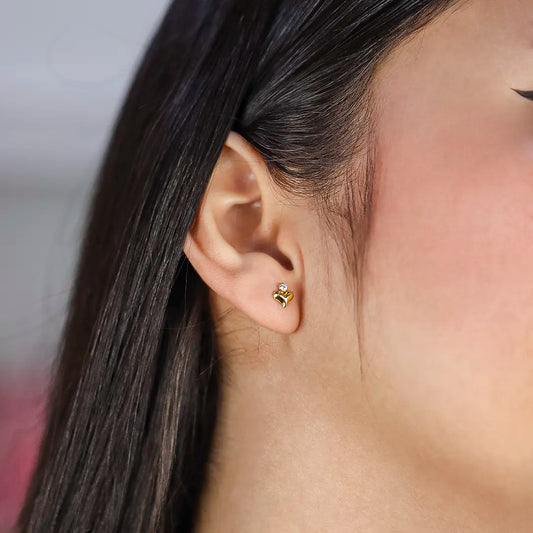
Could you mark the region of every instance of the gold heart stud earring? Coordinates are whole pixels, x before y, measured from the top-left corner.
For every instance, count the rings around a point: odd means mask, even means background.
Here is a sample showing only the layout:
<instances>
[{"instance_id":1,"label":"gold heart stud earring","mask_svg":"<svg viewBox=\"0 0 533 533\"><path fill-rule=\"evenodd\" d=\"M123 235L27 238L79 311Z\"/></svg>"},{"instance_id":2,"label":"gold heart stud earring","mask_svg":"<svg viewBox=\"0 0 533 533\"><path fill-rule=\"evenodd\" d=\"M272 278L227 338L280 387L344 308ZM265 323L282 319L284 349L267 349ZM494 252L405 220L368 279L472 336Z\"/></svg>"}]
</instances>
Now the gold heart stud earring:
<instances>
[{"instance_id":1,"label":"gold heart stud earring","mask_svg":"<svg viewBox=\"0 0 533 533\"><path fill-rule=\"evenodd\" d=\"M273 298L281 304L284 309L293 298L294 294L292 291L288 290L286 283L283 282L278 284L278 289L272 293Z\"/></svg>"}]
</instances>

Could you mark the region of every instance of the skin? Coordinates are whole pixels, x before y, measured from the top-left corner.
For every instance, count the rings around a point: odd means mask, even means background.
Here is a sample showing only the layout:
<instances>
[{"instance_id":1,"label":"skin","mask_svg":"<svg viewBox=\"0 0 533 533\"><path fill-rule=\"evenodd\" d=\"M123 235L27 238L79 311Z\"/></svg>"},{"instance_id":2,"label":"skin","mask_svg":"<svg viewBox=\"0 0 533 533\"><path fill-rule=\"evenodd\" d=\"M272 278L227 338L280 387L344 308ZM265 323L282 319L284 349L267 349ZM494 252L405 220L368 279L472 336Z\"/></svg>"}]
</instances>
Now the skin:
<instances>
[{"instance_id":1,"label":"skin","mask_svg":"<svg viewBox=\"0 0 533 533\"><path fill-rule=\"evenodd\" d=\"M533 90L533 3L529 0L471 0L442 15L394 49L376 72L375 93L379 104L375 204L365 272L364 348L358 344L353 298L337 252L330 248L310 204L277 191L259 153L234 131L229 136L183 250L209 287L225 375L213 456L199 514L196 532L440 531L529 532L533 530L533 130L533 103L511 89ZM270 295L282 280L296 293L285 310Z\"/></svg>"}]
</instances>

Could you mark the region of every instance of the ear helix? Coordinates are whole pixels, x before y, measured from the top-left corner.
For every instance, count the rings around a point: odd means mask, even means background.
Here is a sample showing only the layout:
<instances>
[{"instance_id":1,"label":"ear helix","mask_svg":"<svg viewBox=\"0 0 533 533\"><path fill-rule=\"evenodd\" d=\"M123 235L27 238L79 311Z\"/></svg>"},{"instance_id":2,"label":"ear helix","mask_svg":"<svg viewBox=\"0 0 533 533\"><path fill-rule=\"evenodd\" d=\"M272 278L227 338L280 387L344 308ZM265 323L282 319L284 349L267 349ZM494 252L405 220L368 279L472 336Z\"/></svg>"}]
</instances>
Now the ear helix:
<instances>
[{"instance_id":1,"label":"ear helix","mask_svg":"<svg viewBox=\"0 0 533 533\"><path fill-rule=\"evenodd\" d=\"M278 290L272 292L272 297L281 304L282 308L286 308L287 304L293 299L294 295L293 291L288 290L286 283L282 282L278 284Z\"/></svg>"}]
</instances>

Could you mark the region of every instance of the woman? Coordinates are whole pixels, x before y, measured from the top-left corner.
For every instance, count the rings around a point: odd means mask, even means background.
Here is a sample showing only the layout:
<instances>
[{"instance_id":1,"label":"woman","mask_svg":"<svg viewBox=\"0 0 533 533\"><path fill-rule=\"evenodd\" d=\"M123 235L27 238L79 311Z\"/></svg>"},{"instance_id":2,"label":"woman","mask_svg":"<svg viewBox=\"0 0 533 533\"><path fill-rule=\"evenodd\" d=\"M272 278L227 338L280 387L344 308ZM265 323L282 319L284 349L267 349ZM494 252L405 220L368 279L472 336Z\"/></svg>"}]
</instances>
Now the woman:
<instances>
[{"instance_id":1,"label":"woman","mask_svg":"<svg viewBox=\"0 0 533 533\"><path fill-rule=\"evenodd\" d=\"M533 95L533 3L522 0L303 0L299 1L183 0L172 3L141 63L116 124L97 182L59 357L43 445L18 526L21 531L72 532L150 531L247 532L533 531L533 334Z\"/></svg>"}]
</instances>

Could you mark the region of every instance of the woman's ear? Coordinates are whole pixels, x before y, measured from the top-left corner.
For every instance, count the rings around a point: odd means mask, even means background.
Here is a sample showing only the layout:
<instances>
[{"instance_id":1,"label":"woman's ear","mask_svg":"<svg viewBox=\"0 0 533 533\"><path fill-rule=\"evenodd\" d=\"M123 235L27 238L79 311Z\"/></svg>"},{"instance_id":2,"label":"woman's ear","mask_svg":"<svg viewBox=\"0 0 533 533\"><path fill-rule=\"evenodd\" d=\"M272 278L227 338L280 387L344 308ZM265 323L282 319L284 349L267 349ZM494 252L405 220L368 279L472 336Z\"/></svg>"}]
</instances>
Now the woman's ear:
<instances>
[{"instance_id":1,"label":"woman's ear","mask_svg":"<svg viewBox=\"0 0 533 533\"><path fill-rule=\"evenodd\" d=\"M301 252L290 214L275 191L273 182L261 155L251 144L238 133L231 131L222 150L193 223L187 234L183 250L192 265L207 285L217 294L259 324L274 331L289 333L294 332L298 326L301 313L302 267ZM281 282L287 285L289 300L283 307L283 294L275 299L273 295Z\"/></svg>"}]
</instances>

